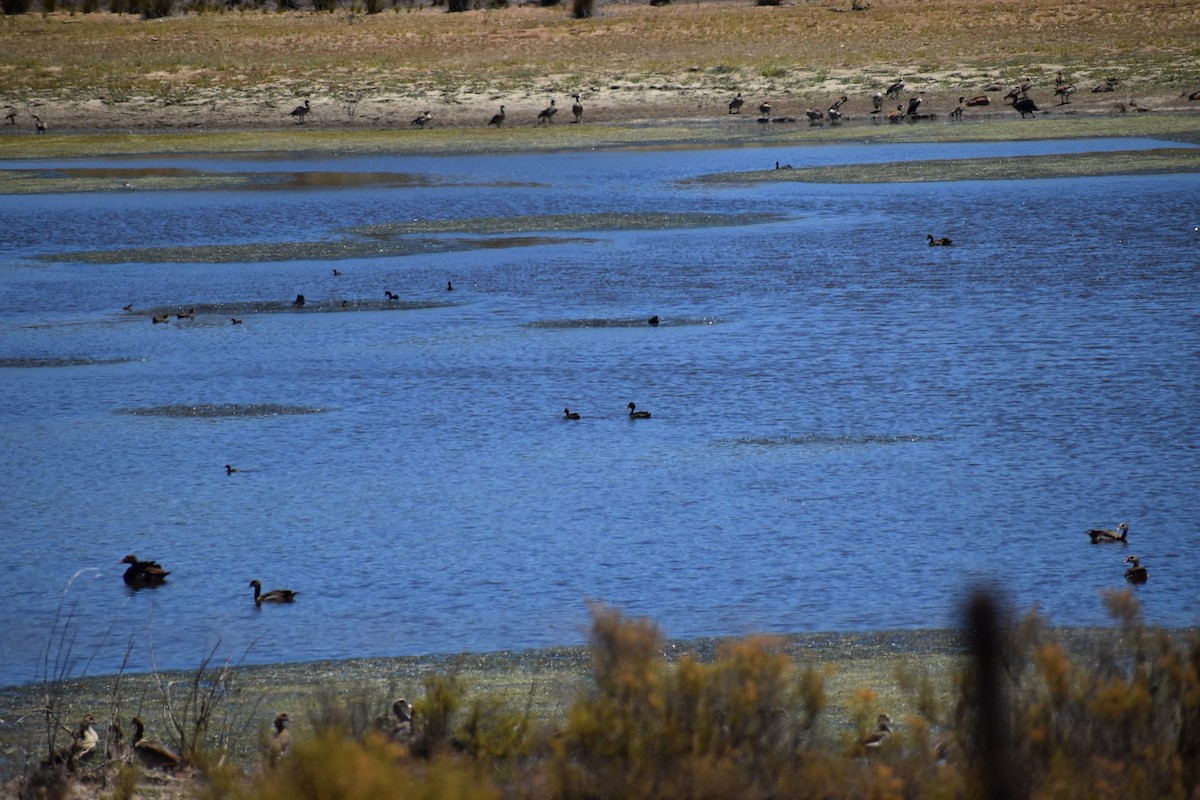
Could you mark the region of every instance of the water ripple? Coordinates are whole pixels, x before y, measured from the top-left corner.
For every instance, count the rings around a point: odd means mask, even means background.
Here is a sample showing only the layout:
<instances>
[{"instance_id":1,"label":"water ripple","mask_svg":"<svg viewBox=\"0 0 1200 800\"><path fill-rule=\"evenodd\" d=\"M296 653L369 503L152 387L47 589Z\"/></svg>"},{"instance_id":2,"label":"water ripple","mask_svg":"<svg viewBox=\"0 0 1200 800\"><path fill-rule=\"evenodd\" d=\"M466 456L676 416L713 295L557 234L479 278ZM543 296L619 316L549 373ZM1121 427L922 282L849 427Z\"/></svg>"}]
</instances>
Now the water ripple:
<instances>
[{"instance_id":1,"label":"water ripple","mask_svg":"<svg viewBox=\"0 0 1200 800\"><path fill-rule=\"evenodd\" d=\"M835 435L819 434L789 435L773 437L744 437L720 440L720 443L742 446L804 446L849 447L937 442L947 441L947 437L932 435L868 434Z\"/></svg>"},{"instance_id":2,"label":"water ripple","mask_svg":"<svg viewBox=\"0 0 1200 800\"><path fill-rule=\"evenodd\" d=\"M531 328L554 329L614 328L645 327L651 325L666 327L706 325L720 324L722 320L707 317L695 318L664 318L652 323L646 318L596 318L540 320L527 323L526 326Z\"/></svg>"},{"instance_id":3,"label":"water ripple","mask_svg":"<svg viewBox=\"0 0 1200 800\"><path fill-rule=\"evenodd\" d=\"M150 416L188 418L245 417L266 417L325 413L328 409L265 403L266 404L173 404L149 407L134 407L117 409L115 413L139 416Z\"/></svg>"},{"instance_id":4,"label":"water ripple","mask_svg":"<svg viewBox=\"0 0 1200 800\"><path fill-rule=\"evenodd\" d=\"M31 368L105 365L120 364L143 361L145 359L134 357L100 358L81 356L77 357L0 357L0 368Z\"/></svg>"}]
</instances>

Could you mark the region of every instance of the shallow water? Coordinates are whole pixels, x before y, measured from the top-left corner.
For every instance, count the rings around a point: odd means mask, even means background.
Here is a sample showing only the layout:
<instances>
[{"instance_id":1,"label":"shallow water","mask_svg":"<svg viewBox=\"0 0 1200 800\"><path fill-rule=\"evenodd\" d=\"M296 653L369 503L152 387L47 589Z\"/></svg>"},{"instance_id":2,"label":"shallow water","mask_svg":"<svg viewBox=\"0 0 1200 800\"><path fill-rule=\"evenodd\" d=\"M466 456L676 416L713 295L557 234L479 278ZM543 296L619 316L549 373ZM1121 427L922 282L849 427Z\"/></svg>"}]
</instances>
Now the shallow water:
<instances>
[{"instance_id":1,"label":"shallow water","mask_svg":"<svg viewBox=\"0 0 1200 800\"><path fill-rule=\"evenodd\" d=\"M977 584L998 585L1016 608L1040 607L1057 625L1104 624L1103 589L1124 589L1123 557L1138 553L1152 578L1136 590L1151 623L1197 625L1200 337L1200 178L1191 175L855 186L796 184L702 186L688 178L774 164L880 163L910 159L997 157L1162 146L1162 142L1117 140L976 145L890 145L568 153L488 157L115 159L3 164L7 169L178 170L287 174L289 183L228 191L140 191L0 197L0 447L6 479L0 502L0 685L40 679L54 622L68 620L69 647L53 641L50 671L97 674L128 668L194 668L206 654L248 662L491 650L582 642L592 599L655 618L671 637L792 631L940 628L957 624L959 603ZM172 571L165 587L133 593L123 586L118 560L131 551ZM363 253L363 225L435 241L409 255ZM526 217L513 231L471 233L416 221ZM295 606L255 609L249 579L301 591ZM272 261L189 262L220 246L291 254ZM1089 546L1084 530L1130 522L1130 546ZM588 227L619 215L663 216L663 226ZM152 262L126 260L134 247L192 255ZM405 175L407 180L330 180L336 174ZM926 233L954 238L952 248L926 248ZM627 419L630 400L653 419ZM564 405L584 418L561 420Z\"/></svg>"}]
</instances>

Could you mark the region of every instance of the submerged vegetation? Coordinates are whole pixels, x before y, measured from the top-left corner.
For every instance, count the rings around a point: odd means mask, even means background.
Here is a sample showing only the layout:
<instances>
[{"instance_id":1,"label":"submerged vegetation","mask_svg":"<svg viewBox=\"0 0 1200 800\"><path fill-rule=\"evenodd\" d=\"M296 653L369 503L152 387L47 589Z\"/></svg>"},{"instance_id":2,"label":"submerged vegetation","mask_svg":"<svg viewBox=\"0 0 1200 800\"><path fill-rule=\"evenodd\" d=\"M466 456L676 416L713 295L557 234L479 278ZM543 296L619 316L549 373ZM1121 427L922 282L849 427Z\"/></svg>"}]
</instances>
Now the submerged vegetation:
<instances>
[{"instance_id":1,"label":"submerged vegetation","mask_svg":"<svg viewBox=\"0 0 1200 800\"><path fill-rule=\"evenodd\" d=\"M237 695L251 719L264 716L264 697L239 680L236 668L203 665L191 681L182 681L193 711L181 725L176 696L162 722L190 764L177 782L177 796L212 798L386 798L873 797L1057 797L1190 798L1200 789L1200 634L1147 628L1132 590L1104 596L1116 626L1080 643L1033 612L1018 620L1007 619L990 597L971 600L959 654L936 671L906 667L848 690L837 689L839 665L796 656L781 637L753 637L723 642L710 653L690 652L676 657L654 623L601 606L594 607L589 667L566 707L551 712L533 701L536 685L500 694L473 694L468 680L452 666L427 672L408 688L415 699L392 702L398 689L395 680L369 691L333 682L288 710L297 730L260 734L260 745L236 750L231 734L251 728L230 711ZM44 741L31 747L25 791L80 785L126 797L157 772L136 762L37 758ZM52 705L64 703L64 691L47 693Z\"/></svg>"}]
</instances>

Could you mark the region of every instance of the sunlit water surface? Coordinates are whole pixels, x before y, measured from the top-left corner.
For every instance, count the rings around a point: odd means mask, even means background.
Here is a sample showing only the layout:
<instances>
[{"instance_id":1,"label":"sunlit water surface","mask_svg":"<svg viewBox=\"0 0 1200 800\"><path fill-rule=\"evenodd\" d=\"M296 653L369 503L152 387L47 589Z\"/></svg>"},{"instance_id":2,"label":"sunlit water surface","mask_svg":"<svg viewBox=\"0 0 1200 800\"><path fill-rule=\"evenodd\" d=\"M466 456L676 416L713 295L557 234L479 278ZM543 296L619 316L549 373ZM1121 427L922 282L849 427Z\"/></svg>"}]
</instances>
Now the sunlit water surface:
<instances>
[{"instance_id":1,"label":"sunlit water surface","mask_svg":"<svg viewBox=\"0 0 1200 800\"><path fill-rule=\"evenodd\" d=\"M1017 610L1037 606L1057 625L1105 624L1103 590L1125 588L1123 558L1139 554L1152 578L1136 591L1150 622L1178 626L1198 623L1200 443L1200 182L1195 175L907 185L701 185L685 179L722 170L874 162L953 157L1002 157L1162 145L1124 141L595 152L485 157L188 159L170 158L8 164L4 167L184 167L216 171L405 173L431 185L178 192L113 192L0 198L0 454L5 483L0 498L0 685L40 679L49 668L74 674L193 667L209 652L244 663L519 648L584 641L591 599L656 619L670 636L956 626L962 599L977 585L999 586ZM127 248L340 241L353 226L436 219L675 213L731 214L732 225L667 230L540 230L532 220L529 242L398 257L222 263L92 263L66 254ZM165 587L133 593L121 582L125 554L160 560L172 573ZM295 606L255 609L249 579L301 591ZM1130 546L1089 546L1085 530L1130 522ZM142 311L160 306L213 308L192 320L153 325ZM927 233L954 238L952 248L927 248ZM297 292L307 296L308 312L286 310ZM413 306L380 306L388 290ZM628 420L630 400L653 419ZM234 326L221 308L250 311ZM561 420L564 405L583 414L578 423Z\"/></svg>"}]
</instances>

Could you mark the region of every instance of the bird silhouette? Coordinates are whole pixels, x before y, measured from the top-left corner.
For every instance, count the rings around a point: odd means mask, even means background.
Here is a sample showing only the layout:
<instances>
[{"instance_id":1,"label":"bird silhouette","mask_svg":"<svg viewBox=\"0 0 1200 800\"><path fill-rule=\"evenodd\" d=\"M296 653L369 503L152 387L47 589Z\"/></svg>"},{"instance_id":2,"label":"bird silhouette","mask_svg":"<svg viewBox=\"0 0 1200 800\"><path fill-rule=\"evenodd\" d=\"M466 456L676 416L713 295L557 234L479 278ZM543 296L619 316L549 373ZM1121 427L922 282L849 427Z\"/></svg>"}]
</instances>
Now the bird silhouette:
<instances>
[{"instance_id":1,"label":"bird silhouette","mask_svg":"<svg viewBox=\"0 0 1200 800\"><path fill-rule=\"evenodd\" d=\"M739 91L736 96L728 103L728 114L739 114L744 102L742 95Z\"/></svg>"},{"instance_id":2,"label":"bird silhouette","mask_svg":"<svg viewBox=\"0 0 1200 800\"><path fill-rule=\"evenodd\" d=\"M580 95L576 94L574 96L574 102L572 106L573 123L581 123L583 118L584 108L580 100Z\"/></svg>"},{"instance_id":3,"label":"bird silhouette","mask_svg":"<svg viewBox=\"0 0 1200 800\"><path fill-rule=\"evenodd\" d=\"M500 127L506 119L505 105L500 105L500 110L497 114L493 115L488 123L488 126L495 126Z\"/></svg>"},{"instance_id":4,"label":"bird silhouette","mask_svg":"<svg viewBox=\"0 0 1200 800\"><path fill-rule=\"evenodd\" d=\"M252 581L247 585L254 588L254 600L257 606L263 603L293 603L299 592L288 589L277 589L269 591L264 594L261 590L261 582L256 579Z\"/></svg>"},{"instance_id":5,"label":"bird silhouette","mask_svg":"<svg viewBox=\"0 0 1200 800\"><path fill-rule=\"evenodd\" d=\"M940 246L948 246L952 245L952 240L945 237L936 238L931 234L927 234L927 239L929 247Z\"/></svg>"},{"instance_id":6,"label":"bird silhouette","mask_svg":"<svg viewBox=\"0 0 1200 800\"><path fill-rule=\"evenodd\" d=\"M119 564L130 564L123 576L124 583L134 588L155 587L164 583L167 576L171 573L163 569L159 563L154 561L140 561L135 555L129 554Z\"/></svg>"},{"instance_id":7,"label":"bird silhouette","mask_svg":"<svg viewBox=\"0 0 1200 800\"><path fill-rule=\"evenodd\" d=\"M310 110L310 103L308 99L305 99L303 105L295 107L290 113L290 116L297 117L298 124L303 124Z\"/></svg>"},{"instance_id":8,"label":"bird silhouette","mask_svg":"<svg viewBox=\"0 0 1200 800\"><path fill-rule=\"evenodd\" d=\"M570 411L569 407L564 409L563 414L563 420L578 420L581 418L579 413Z\"/></svg>"},{"instance_id":9,"label":"bird silhouette","mask_svg":"<svg viewBox=\"0 0 1200 800\"><path fill-rule=\"evenodd\" d=\"M538 114L539 124L546 123L552 123L554 117L558 111L555 100L551 98L550 105L545 108Z\"/></svg>"},{"instance_id":10,"label":"bird silhouette","mask_svg":"<svg viewBox=\"0 0 1200 800\"><path fill-rule=\"evenodd\" d=\"M627 407L629 411L628 415L630 419L647 419L651 418L651 412L645 411L638 411L634 402L630 402Z\"/></svg>"}]
</instances>

